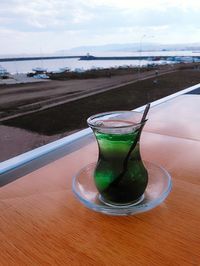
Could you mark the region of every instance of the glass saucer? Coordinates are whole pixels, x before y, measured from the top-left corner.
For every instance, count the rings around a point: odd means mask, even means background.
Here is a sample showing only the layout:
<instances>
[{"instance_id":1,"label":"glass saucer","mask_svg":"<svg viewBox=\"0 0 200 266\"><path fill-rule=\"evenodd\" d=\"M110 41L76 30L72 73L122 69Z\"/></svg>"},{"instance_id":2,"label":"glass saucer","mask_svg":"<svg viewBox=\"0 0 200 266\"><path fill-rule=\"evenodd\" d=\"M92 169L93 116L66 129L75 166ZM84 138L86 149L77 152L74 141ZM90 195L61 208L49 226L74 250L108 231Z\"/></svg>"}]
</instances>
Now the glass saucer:
<instances>
[{"instance_id":1,"label":"glass saucer","mask_svg":"<svg viewBox=\"0 0 200 266\"><path fill-rule=\"evenodd\" d=\"M144 162L144 163L149 175L148 185L145 191L143 200L139 201L137 205L131 205L120 207L119 206L115 207L106 205L101 201L99 199L99 194L96 188L93 180L93 176L96 164L97 163L92 163L83 168L73 179L73 191L77 198L87 207L95 211L103 213L109 215L116 215L120 216L127 215L132 215L138 213L144 212L156 207L165 200L171 190L172 185L171 182L171 178L168 172L163 168L159 166L149 162Z\"/></svg>"}]
</instances>

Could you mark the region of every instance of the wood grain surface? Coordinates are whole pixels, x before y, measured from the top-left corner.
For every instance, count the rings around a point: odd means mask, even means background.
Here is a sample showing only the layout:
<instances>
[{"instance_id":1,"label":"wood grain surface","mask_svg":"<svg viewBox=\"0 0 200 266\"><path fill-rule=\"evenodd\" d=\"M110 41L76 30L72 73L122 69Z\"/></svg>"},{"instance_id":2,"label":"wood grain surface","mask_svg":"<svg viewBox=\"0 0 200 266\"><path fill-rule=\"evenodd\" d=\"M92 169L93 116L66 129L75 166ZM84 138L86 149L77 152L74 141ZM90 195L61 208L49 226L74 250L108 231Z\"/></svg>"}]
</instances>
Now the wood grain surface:
<instances>
[{"instance_id":1,"label":"wood grain surface","mask_svg":"<svg viewBox=\"0 0 200 266\"><path fill-rule=\"evenodd\" d=\"M171 192L166 200L153 210L133 216L121 217L108 216L91 211L81 204L74 196L72 192L72 178L80 168L97 159L97 144L93 142L74 152L39 169L1 188L0 193L0 238L1 242L0 255L0 265L107 265L134 265L138 266L165 265L200 265L200 228L199 224L200 218L200 141L186 138L144 131L141 140L141 150L143 159L159 164L168 170L172 177L173 187ZM170 122L166 125L170 127Z\"/></svg>"}]
</instances>

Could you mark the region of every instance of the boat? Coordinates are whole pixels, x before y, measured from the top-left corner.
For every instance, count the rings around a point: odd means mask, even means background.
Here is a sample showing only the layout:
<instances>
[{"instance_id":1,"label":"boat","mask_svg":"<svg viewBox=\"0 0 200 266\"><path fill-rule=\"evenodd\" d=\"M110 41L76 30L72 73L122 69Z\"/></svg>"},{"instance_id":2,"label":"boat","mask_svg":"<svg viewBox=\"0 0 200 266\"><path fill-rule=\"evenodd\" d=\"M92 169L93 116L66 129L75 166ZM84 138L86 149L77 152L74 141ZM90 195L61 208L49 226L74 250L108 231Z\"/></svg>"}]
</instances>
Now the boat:
<instances>
[{"instance_id":1,"label":"boat","mask_svg":"<svg viewBox=\"0 0 200 266\"><path fill-rule=\"evenodd\" d=\"M174 58L175 62L184 63L192 63L193 61L193 57L191 56L177 56Z\"/></svg>"},{"instance_id":2,"label":"boat","mask_svg":"<svg viewBox=\"0 0 200 266\"><path fill-rule=\"evenodd\" d=\"M76 68L75 67L74 72L81 73L85 72L86 71L82 68Z\"/></svg>"},{"instance_id":3,"label":"boat","mask_svg":"<svg viewBox=\"0 0 200 266\"><path fill-rule=\"evenodd\" d=\"M45 74L36 74L32 77L34 78L39 79L49 79L49 76Z\"/></svg>"},{"instance_id":4,"label":"boat","mask_svg":"<svg viewBox=\"0 0 200 266\"><path fill-rule=\"evenodd\" d=\"M65 72L69 72L70 70L70 68L68 67L62 67L64 68L59 68L60 73Z\"/></svg>"},{"instance_id":5,"label":"boat","mask_svg":"<svg viewBox=\"0 0 200 266\"><path fill-rule=\"evenodd\" d=\"M3 78L4 79L9 77L9 73L5 68L0 65L0 78Z\"/></svg>"},{"instance_id":6,"label":"boat","mask_svg":"<svg viewBox=\"0 0 200 266\"><path fill-rule=\"evenodd\" d=\"M35 67L37 68L33 68L32 71L33 71L37 74L42 74L47 72L47 69L39 67Z\"/></svg>"}]
</instances>

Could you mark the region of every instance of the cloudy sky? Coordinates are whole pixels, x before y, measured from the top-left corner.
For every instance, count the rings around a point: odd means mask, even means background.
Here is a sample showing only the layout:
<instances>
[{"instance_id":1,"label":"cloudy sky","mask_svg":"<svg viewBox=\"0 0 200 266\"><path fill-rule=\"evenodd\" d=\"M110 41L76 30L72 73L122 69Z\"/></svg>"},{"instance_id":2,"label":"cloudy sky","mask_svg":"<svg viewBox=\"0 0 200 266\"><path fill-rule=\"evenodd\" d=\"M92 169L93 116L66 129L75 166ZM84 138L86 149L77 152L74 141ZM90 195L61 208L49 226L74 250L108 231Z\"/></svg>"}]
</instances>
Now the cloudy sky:
<instances>
[{"instance_id":1,"label":"cloudy sky","mask_svg":"<svg viewBox=\"0 0 200 266\"><path fill-rule=\"evenodd\" d=\"M14 0L0 0L0 54L41 53L50 53L58 50L69 49L73 47L87 45L99 45L115 43L128 43L139 42L144 34L146 42L169 43L189 43L200 42L200 0L112 0Z\"/></svg>"}]
</instances>

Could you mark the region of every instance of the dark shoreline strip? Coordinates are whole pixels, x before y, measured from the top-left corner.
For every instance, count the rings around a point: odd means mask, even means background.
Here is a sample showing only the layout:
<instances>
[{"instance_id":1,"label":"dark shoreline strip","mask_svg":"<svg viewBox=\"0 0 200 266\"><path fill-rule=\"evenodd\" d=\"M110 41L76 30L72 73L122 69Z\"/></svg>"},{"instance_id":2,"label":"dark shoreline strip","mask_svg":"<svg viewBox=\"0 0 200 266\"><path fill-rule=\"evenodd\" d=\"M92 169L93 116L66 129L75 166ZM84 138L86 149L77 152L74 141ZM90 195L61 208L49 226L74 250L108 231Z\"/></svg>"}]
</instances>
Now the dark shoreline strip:
<instances>
[{"instance_id":1,"label":"dark shoreline strip","mask_svg":"<svg viewBox=\"0 0 200 266\"><path fill-rule=\"evenodd\" d=\"M41 57L41 56L39 57L24 57L8 58L0 58L0 62L4 62L19 61L24 61L39 60L46 60L61 59L65 59L69 58L67 59L74 58L80 58L80 56L47 56Z\"/></svg>"}]
</instances>

